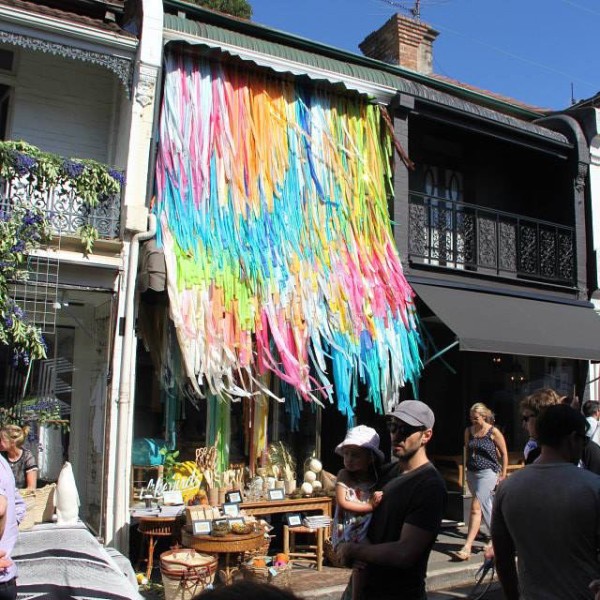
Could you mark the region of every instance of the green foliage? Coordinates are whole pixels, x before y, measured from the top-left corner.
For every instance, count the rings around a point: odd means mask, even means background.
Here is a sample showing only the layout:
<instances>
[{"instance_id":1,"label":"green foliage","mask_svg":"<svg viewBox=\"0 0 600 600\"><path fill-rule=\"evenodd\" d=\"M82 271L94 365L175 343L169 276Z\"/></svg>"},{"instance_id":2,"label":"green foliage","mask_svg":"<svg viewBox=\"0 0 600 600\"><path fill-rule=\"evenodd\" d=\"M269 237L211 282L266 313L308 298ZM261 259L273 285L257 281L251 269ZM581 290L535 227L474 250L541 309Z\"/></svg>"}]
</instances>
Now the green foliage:
<instances>
[{"instance_id":1,"label":"green foliage","mask_svg":"<svg viewBox=\"0 0 600 600\"><path fill-rule=\"evenodd\" d=\"M77 195L88 207L92 208L118 194L124 182L123 174L97 161L72 158L68 159L52 153L45 152L23 141L0 141L0 177L6 179L16 178L31 174L35 179L34 183L39 190L43 191L49 187L58 186L68 190L74 190ZM94 242L99 236L93 225L86 225L81 228L82 240L87 254L92 252Z\"/></svg>"},{"instance_id":2,"label":"green foliage","mask_svg":"<svg viewBox=\"0 0 600 600\"><path fill-rule=\"evenodd\" d=\"M80 236L84 249L85 254L92 254L94 242L98 239L99 235L97 229L89 224L87 224L79 228L78 232Z\"/></svg>"},{"instance_id":3,"label":"green foliage","mask_svg":"<svg viewBox=\"0 0 600 600\"><path fill-rule=\"evenodd\" d=\"M0 408L0 427L10 424L14 424L23 427L35 422L41 425L49 425L56 428L59 428L66 432L69 431L69 424L67 420L62 419L60 404L58 400L44 400L34 397L29 397L9 408Z\"/></svg>"},{"instance_id":4,"label":"green foliage","mask_svg":"<svg viewBox=\"0 0 600 600\"><path fill-rule=\"evenodd\" d=\"M180 452L177 450L170 450L164 447L159 450L159 454L164 455L164 460L163 465L164 469L163 474L163 478L165 481L169 481L173 479L174 471L175 466L178 464L178 459Z\"/></svg>"},{"instance_id":5,"label":"green foliage","mask_svg":"<svg viewBox=\"0 0 600 600\"><path fill-rule=\"evenodd\" d=\"M250 19L252 16L252 6L245 0L188 0L197 5L221 12L234 16L246 19Z\"/></svg>"},{"instance_id":6,"label":"green foliage","mask_svg":"<svg viewBox=\"0 0 600 600\"><path fill-rule=\"evenodd\" d=\"M0 213L0 295L0 344L13 346L15 361L22 360L27 365L31 359L46 358L46 347L40 330L28 321L22 309L9 294L9 286L11 282L23 282L27 280L26 257L30 252L39 248L51 239L50 225L41 211L37 209L16 206L10 214Z\"/></svg>"}]
</instances>

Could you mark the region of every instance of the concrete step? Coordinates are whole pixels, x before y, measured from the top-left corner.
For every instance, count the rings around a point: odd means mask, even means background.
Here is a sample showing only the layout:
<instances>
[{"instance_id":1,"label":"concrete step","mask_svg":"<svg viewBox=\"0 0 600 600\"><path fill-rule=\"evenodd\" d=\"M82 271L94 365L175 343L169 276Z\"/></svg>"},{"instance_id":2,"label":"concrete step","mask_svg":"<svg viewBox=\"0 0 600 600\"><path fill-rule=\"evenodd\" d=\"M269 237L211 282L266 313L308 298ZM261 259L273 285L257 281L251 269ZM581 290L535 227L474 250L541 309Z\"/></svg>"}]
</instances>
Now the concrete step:
<instances>
[{"instance_id":1,"label":"concrete step","mask_svg":"<svg viewBox=\"0 0 600 600\"><path fill-rule=\"evenodd\" d=\"M296 595L307 600L340 600L351 574L351 570L328 567L324 567L324 571L318 572L312 569L295 569L291 589ZM474 583L476 573L480 566L482 561L471 559L470 561L458 563L450 563L446 566L436 565L435 569L428 572L426 584L428 592L434 592L445 589L469 585Z\"/></svg>"}]
</instances>

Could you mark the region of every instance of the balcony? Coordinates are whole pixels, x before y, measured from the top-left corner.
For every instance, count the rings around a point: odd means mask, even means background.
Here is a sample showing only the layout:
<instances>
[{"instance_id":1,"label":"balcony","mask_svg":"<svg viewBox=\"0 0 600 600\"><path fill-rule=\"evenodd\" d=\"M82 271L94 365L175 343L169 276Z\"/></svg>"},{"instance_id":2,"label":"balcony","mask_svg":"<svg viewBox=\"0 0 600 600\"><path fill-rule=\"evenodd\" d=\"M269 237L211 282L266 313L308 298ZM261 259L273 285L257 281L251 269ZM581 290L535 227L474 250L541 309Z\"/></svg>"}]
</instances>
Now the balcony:
<instances>
[{"instance_id":1,"label":"balcony","mask_svg":"<svg viewBox=\"0 0 600 600\"><path fill-rule=\"evenodd\" d=\"M10 214L13 206L22 205L35 206L43 211L51 224L54 234L77 236L80 226L91 225L97 229L100 239L115 239L119 237L120 231L120 213L121 199L119 193L102 199L95 207L91 208L77 195L68 182L46 187L40 186L36 176L30 172L23 175L10 178L0 178L0 210Z\"/></svg>"},{"instance_id":2,"label":"balcony","mask_svg":"<svg viewBox=\"0 0 600 600\"><path fill-rule=\"evenodd\" d=\"M500 277L506 277L571 286L575 285L575 253L574 228L474 205L416 193L409 193L409 226L408 230L409 258L413 263Z\"/></svg>"}]
</instances>

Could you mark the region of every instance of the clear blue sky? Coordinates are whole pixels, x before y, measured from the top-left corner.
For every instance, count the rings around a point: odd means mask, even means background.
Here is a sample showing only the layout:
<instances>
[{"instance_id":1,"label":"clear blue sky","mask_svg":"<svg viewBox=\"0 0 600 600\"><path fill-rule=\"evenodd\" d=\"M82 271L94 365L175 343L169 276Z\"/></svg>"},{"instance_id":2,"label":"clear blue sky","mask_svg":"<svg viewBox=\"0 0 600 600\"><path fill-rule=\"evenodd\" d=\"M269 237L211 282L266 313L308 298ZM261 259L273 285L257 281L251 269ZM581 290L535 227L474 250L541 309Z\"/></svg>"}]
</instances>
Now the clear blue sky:
<instances>
[{"instance_id":1,"label":"clear blue sky","mask_svg":"<svg viewBox=\"0 0 600 600\"><path fill-rule=\"evenodd\" d=\"M440 32L434 46L434 72L541 107L559 109L570 106L572 82L575 100L589 98L600 90L600 0L421 0L421 18ZM359 54L358 44L371 32L377 29L395 12L406 13L389 5L387 0L249 0L254 12L253 20L264 25ZM395 3L412 7L413 0Z\"/></svg>"}]
</instances>

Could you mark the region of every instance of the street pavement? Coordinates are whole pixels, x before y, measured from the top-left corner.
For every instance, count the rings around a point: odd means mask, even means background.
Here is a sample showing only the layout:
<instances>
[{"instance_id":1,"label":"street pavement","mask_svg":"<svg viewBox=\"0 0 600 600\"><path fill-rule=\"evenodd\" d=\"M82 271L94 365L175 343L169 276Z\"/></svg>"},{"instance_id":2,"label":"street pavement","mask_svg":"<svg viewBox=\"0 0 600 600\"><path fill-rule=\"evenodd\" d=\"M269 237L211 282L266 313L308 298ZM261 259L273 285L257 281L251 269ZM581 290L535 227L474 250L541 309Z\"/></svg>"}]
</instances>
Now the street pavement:
<instances>
[{"instance_id":1,"label":"street pavement","mask_svg":"<svg viewBox=\"0 0 600 600\"><path fill-rule=\"evenodd\" d=\"M476 574L483 561L483 540L475 543L472 556L468 561L455 561L451 553L461 548L466 537L466 526L445 526L437 539L429 559L427 582L428 596L430 600L448 600L452 598L468 598L468 591L474 583ZM330 567L326 567L320 572L311 567L297 563L294 567L291 589L297 595L307 600L339 600L350 576L350 570ZM502 595L490 595L483 597L487 600L501 599ZM496 589L495 594L501 593Z\"/></svg>"}]
</instances>

